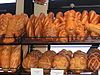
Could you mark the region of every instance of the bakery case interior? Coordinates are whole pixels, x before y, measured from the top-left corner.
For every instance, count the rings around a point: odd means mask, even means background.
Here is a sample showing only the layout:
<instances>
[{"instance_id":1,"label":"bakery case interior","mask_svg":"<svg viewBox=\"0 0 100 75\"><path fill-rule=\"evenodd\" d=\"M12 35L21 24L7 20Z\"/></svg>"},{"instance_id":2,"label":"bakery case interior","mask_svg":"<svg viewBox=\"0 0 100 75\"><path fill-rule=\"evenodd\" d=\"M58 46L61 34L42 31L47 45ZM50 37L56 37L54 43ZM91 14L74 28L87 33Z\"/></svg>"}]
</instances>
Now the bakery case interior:
<instances>
[{"instance_id":1,"label":"bakery case interior","mask_svg":"<svg viewBox=\"0 0 100 75\"><path fill-rule=\"evenodd\" d=\"M43 70L44 75L51 75L51 70L62 70L64 71L64 75L99 75L100 69L100 6L98 5L88 4L90 5L84 5L84 1L81 5L74 5L74 1L73 3L68 0L69 6L64 6L63 2L60 4L56 4L56 0L52 1L50 0L49 4L48 15L43 14L45 13L39 13L41 14L37 16L33 14L30 17L29 15L24 13L19 15L13 15L10 13L0 14L0 75L31 75L31 68L42 68ZM55 4L58 6L52 6L55 5ZM76 3L77 4L77 1L75 1ZM59 3L60 0L58 0Z\"/></svg>"}]
</instances>

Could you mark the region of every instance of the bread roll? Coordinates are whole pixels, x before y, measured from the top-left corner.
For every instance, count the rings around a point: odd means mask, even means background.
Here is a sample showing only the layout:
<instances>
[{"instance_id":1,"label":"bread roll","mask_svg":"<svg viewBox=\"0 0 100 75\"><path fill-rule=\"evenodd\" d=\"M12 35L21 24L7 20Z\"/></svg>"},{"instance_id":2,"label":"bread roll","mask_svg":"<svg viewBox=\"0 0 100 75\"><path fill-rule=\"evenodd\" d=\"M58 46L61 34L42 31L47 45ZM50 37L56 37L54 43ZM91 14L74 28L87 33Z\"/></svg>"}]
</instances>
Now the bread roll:
<instances>
[{"instance_id":1,"label":"bread roll","mask_svg":"<svg viewBox=\"0 0 100 75\"><path fill-rule=\"evenodd\" d=\"M10 66L10 62L11 50L11 46L3 46L2 55L1 53L1 58L2 62L1 60L1 65L4 71L7 72L9 70Z\"/></svg>"},{"instance_id":2,"label":"bread roll","mask_svg":"<svg viewBox=\"0 0 100 75\"><path fill-rule=\"evenodd\" d=\"M21 46L19 46L21 45L17 46L14 48L12 48L12 52L10 60L10 70L13 72L17 72L15 71L19 68L21 61Z\"/></svg>"}]
</instances>

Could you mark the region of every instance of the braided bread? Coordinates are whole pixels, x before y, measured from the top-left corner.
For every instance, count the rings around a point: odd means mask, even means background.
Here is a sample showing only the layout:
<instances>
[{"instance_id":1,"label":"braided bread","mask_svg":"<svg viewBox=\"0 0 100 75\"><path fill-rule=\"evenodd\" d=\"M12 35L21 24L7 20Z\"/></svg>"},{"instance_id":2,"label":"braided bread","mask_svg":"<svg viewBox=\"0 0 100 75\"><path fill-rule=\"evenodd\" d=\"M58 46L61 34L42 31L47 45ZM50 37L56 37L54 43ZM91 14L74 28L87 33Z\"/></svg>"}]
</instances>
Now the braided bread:
<instances>
[{"instance_id":1,"label":"braided bread","mask_svg":"<svg viewBox=\"0 0 100 75\"><path fill-rule=\"evenodd\" d=\"M96 70L100 69L100 50L93 48L95 49L91 49L88 56L88 68L93 71L95 72Z\"/></svg>"}]
</instances>

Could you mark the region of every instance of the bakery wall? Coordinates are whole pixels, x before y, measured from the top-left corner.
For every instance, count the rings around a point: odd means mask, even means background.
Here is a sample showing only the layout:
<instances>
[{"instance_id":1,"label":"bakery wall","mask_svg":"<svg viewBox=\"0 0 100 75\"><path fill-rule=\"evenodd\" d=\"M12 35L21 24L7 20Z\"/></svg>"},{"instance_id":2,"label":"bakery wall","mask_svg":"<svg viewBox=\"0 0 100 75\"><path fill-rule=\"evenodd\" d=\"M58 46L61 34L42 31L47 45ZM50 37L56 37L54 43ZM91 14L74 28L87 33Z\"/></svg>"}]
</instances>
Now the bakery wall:
<instances>
[{"instance_id":1,"label":"bakery wall","mask_svg":"<svg viewBox=\"0 0 100 75\"><path fill-rule=\"evenodd\" d=\"M33 47L34 50L38 50L42 52L43 53L48 50L48 49L47 45L34 45L34 49Z\"/></svg>"},{"instance_id":2,"label":"bakery wall","mask_svg":"<svg viewBox=\"0 0 100 75\"><path fill-rule=\"evenodd\" d=\"M24 12L24 0L17 0L16 9L16 14L19 14Z\"/></svg>"}]
</instances>

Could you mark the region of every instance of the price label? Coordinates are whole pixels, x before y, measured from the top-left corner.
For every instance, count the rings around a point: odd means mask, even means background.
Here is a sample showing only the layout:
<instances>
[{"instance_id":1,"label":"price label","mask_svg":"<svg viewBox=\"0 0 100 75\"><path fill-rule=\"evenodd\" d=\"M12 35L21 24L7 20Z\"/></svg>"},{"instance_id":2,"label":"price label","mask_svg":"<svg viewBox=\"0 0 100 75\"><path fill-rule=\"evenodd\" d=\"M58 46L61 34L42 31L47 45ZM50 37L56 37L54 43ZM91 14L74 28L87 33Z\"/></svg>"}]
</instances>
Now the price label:
<instances>
[{"instance_id":1,"label":"price label","mask_svg":"<svg viewBox=\"0 0 100 75\"><path fill-rule=\"evenodd\" d=\"M39 68L31 68L31 75L43 75L43 69Z\"/></svg>"},{"instance_id":2,"label":"price label","mask_svg":"<svg viewBox=\"0 0 100 75\"><path fill-rule=\"evenodd\" d=\"M50 75L64 75L64 70L51 70L51 71Z\"/></svg>"},{"instance_id":3,"label":"price label","mask_svg":"<svg viewBox=\"0 0 100 75\"><path fill-rule=\"evenodd\" d=\"M100 68L98 71L98 75L100 75Z\"/></svg>"}]
</instances>

